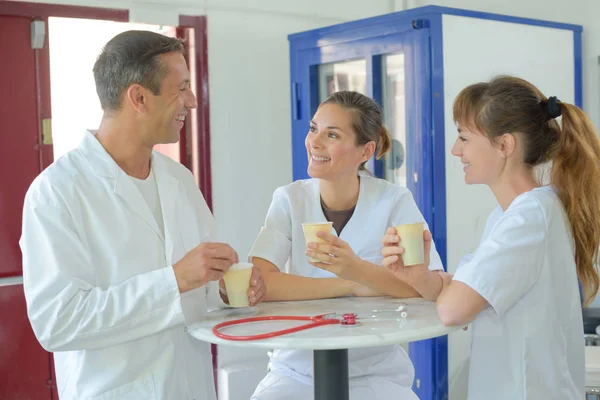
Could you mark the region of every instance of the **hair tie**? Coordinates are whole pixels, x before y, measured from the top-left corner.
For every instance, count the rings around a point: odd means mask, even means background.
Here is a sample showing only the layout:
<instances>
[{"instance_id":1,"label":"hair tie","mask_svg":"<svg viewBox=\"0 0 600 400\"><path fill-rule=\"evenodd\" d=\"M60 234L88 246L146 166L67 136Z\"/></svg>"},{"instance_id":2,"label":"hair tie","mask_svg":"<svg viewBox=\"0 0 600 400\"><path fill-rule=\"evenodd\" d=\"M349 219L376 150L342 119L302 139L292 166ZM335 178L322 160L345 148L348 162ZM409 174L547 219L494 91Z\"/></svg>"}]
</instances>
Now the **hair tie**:
<instances>
[{"instance_id":1,"label":"hair tie","mask_svg":"<svg viewBox=\"0 0 600 400\"><path fill-rule=\"evenodd\" d=\"M547 111L550 118L555 118L560 117L562 113L560 105L560 100L558 100L556 96L552 96L550 97L549 97L546 103L547 103Z\"/></svg>"}]
</instances>

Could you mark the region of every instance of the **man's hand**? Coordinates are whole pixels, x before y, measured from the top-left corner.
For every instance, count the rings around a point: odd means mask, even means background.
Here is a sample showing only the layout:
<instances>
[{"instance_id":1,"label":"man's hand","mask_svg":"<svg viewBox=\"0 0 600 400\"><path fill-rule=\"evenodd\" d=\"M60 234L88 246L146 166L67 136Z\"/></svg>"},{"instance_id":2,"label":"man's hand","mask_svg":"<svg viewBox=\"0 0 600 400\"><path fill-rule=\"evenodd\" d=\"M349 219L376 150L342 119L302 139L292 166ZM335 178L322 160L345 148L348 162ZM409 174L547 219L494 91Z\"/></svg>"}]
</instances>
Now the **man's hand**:
<instances>
[{"instance_id":1,"label":"man's hand","mask_svg":"<svg viewBox=\"0 0 600 400\"><path fill-rule=\"evenodd\" d=\"M250 280L250 284L248 292L248 297L249 305L252 306L256 305L262 302L264 298L266 291L266 287L259 268L253 266L252 270L252 274ZM229 301L227 293L226 286L223 279L220 279L219 284L219 292L220 296L224 303L229 304Z\"/></svg>"},{"instance_id":2,"label":"man's hand","mask_svg":"<svg viewBox=\"0 0 600 400\"><path fill-rule=\"evenodd\" d=\"M173 266L180 293L184 293L202 286L206 284L210 281L216 281L220 280L231 265L239 261L238 255L228 244L222 243L214 243L206 242L199 245L186 254L184 257Z\"/></svg>"}]
</instances>

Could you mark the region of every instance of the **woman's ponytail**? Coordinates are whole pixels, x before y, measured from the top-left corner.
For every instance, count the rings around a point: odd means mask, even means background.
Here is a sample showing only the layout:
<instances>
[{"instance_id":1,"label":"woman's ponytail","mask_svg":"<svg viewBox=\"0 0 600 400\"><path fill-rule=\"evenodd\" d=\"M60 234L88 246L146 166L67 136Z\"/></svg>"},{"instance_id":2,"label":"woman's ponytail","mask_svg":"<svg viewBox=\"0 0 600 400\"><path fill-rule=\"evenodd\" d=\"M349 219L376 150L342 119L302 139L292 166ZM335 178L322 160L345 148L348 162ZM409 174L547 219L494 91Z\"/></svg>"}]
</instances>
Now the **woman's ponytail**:
<instances>
[{"instance_id":1,"label":"woman's ponytail","mask_svg":"<svg viewBox=\"0 0 600 400\"><path fill-rule=\"evenodd\" d=\"M575 258L578 277L583 287L586 306L596 296L599 286L599 278L596 266L600 241L600 141L586 114L576 106L559 102L560 112L562 116L562 125L554 155L551 176L551 182L564 206L569 220L575 247Z\"/></svg>"}]
</instances>

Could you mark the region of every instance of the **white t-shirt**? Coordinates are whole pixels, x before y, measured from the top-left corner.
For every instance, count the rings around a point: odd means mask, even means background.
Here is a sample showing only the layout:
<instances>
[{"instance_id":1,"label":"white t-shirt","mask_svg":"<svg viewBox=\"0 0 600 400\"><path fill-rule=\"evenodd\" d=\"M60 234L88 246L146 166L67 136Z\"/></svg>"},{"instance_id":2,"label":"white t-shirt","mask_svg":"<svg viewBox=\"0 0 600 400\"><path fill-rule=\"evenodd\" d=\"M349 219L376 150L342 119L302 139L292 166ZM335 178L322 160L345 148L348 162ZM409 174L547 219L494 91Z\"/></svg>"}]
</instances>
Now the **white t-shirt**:
<instances>
[{"instance_id":1,"label":"white t-shirt","mask_svg":"<svg viewBox=\"0 0 600 400\"><path fill-rule=\"evenodd\" d=\"M318 178L298 181L276 190L263 227L250 253L250 257L258 257L268 260L282 271L306 277L321 278L334 278L334 274L310 265L305 254L306 245L301 224L305 222L326 222L321 206ZM416 206L411 192L407 189L373 177L361 175L359 196L354 213L341 232L340 238L348 243L355 253L364 260L381 265L381 239L388 227L407 223L424 222L424 218ZM397 345L349 350L349 374L351 378L371 374L384 374L401 385L410 387L414 378L414 368L405 351ZM294 376L309 383L312 378L313 355L311 351L297 350L275 350L271 356L271 368L285 374ZM439 255L432 244L430 269L443 269Z\"/></svg>"},{"instance_id":2,"label":"white t-shirt","mask_svg":"<svg viewBox=\"0 0 600 400\"><path fill-rule=\"evenodd\" d=\"M574 255L574 245L569 223L561 202L551 187L541 187L522 194L515 199L504 213L499 206L488 219L480 245L472 256L458 268L454 280L463 282L485 298L490 305L477 316L472 325L471 362L469 380L469 399L503 400L548 399L562 400L583 398L585 369L582 313Z\"/></svg>"},{"instance_id":3,"label":"white t-shirt","mask_svg":"<svg viewBox=\"0 0 600 400\"><path fill-rule=\"evenodd\" d=\"M152 168L150 168L150 172L147 178L143 180L130 176L131 179L140 192L150 210L155 218L160 230L164 236L164 224L160 201L157 184Z\"/></svg>"}]
</instances>

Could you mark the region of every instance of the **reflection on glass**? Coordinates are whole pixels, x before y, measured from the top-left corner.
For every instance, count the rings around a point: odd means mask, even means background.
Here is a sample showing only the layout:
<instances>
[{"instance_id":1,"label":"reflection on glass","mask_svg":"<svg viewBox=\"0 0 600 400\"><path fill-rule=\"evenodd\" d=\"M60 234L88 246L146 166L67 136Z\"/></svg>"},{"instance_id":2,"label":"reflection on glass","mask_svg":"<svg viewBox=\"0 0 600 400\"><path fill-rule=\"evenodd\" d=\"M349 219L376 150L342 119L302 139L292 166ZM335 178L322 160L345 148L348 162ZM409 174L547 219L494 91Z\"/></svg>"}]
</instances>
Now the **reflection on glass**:
<instances>
[{"instance_id":1,"label":"reflection on glass","mask_svg":"<svg viewBox=\"0 0 600 400\"><path fill-rule=\"evenodd\" d=\"M389 131L392 138L392 147L385 160L385 179L405 187L407 182L406 171L405 153L406 145L406 118L404 53L382 56L382 76L384 80L382 87L382 104L383 108L384 122Z\"/></svg>"},{"instance_id":2,"label":"reflection on glass","mask_svg":"<svg viewBox=\"0 0 600 400\"><path fill-rule=\"evenodd\" d=\"M319 101L323 101L333 93L336 92L346 90L354 91L365 94L366 90L366 60L356 60L347 62L323 64L318 66L319 86Z\"/></svg>"}]
</instances>

